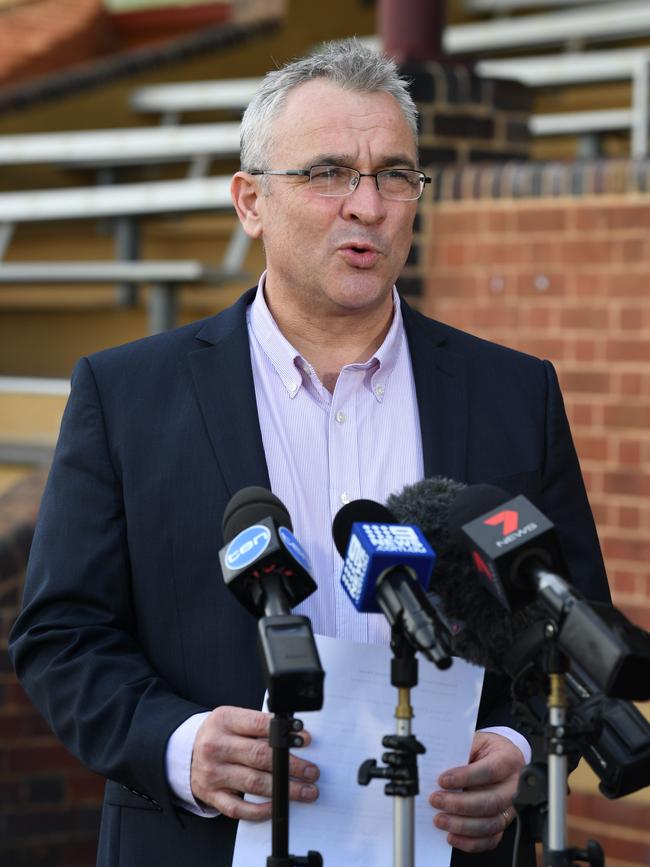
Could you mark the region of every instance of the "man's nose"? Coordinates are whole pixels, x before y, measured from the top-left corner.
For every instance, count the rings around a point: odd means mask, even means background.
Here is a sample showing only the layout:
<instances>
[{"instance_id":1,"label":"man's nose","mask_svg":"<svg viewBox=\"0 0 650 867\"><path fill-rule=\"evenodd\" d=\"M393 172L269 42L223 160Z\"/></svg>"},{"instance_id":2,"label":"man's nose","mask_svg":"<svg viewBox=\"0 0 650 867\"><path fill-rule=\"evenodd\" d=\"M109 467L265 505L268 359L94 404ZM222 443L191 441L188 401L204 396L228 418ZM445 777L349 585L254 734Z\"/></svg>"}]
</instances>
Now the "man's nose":
<instances>
[{"instance_id":1,"label":"man's nose","mask_svg":"<svg viewBox=\"0 0 650 867\"><path fill-rule=\"evenodd\" d=\"M376 178L372 176L362 176L353 192L345 197L343 201L343 212L348 219L356 219L363 223L372 223L381 221L386 215L386 203L379 191Z\"/></svg>"}]
</instances>

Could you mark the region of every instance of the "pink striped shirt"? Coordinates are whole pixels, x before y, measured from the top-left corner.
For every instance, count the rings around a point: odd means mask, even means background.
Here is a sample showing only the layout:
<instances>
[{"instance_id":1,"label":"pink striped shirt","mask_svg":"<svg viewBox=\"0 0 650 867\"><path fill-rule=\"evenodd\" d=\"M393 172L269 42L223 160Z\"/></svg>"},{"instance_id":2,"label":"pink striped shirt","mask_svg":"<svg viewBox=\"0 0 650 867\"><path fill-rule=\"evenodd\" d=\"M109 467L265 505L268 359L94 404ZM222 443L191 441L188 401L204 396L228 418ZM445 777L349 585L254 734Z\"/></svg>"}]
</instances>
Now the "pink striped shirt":
<instances>
[{"instance_id":1,"label":"pink striped shirt","mask_svg":"<svg viewBox=\"0 0 650 867\"><path fill-rule=\"evenodd\" d=\"M409 352L398 297L394 289L393 321L381 346L368 361L342 367L332 394L322 385L310 364L286 340L269 312L263 293L264 274L254 301L248 311L249 338L259 420L272 490L289 509L295 533L308 555L319 590L294 610L309 617L315 633L366 643L387 643L391 633L383 615L358 614L340 584L342 561L334 545L331 530L333 518L343 504L362 497L384 503L388 495L424 477L418 408Z\"/></svg>"}]
</instances>

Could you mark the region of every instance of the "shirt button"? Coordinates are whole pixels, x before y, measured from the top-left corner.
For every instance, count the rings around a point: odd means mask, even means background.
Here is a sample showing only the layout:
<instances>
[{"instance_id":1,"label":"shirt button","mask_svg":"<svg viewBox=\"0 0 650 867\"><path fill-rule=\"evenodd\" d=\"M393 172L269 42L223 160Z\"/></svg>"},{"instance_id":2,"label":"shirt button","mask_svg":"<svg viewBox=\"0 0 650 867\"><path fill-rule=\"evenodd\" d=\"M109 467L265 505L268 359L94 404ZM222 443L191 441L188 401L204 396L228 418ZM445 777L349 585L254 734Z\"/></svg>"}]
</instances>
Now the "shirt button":
<instances>
[{"instance_id":1,"label":"shirt button","mask_svg":"<svg viewBox=\"0 0 650 867\"><path fill-rule=\"evenodd\" d=\"M335 417L336 421L340 424L342 424L346 421L346 417L345 413L339 410L336 414Z\"/></svg>"},{"instance_id":2,"label":"shirt button","mask_svg":"<svg viewBox=\"0 0 650 867\"><path fill-rule=\"evenodd\" d=\"M350 498L346 492L344 492L340 495L340 499L343 505L347 504L350 502Z\"/></svg>"},{"instance_id":3,"label":"shirt button","mask_svg":"<svg viewBox=\"0 0 650 867\"><path fill-rule=\"evenodd\" d=\"M384 394L385 390L383 386L380 385L375 388L375 395L378 397L382 397Z\"/></svg>"},{"instance_id":4,"label":"shirt button","mask_svg":"<svg viewBox=\"0 0 650 867\"><path fill-rule=\"evenodd\" d=\"M291 381L288 385L289 390L292 394L295 393L298 387L297 383L295 381Z\"/></svg>"}]
</instances>

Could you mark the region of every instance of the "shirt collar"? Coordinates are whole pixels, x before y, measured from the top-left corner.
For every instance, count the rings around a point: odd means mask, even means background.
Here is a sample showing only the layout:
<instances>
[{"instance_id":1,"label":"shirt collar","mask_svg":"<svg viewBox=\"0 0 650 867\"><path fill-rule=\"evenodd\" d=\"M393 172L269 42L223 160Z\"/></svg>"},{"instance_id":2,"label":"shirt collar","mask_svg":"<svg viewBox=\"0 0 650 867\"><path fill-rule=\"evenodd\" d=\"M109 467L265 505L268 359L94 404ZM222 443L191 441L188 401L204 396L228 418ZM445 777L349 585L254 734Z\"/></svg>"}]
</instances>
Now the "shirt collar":
<instances>
[{"instance_id":1,"label":"shirt collar","mask_svg":"<svg viewBox=\"0 0 650 867\"><path fill-rule=\"evenodd\" d=\"M267 305L264 296L266 271L261 274L253 304L248 308L248 322L252 334L278 374L290 398L296 397L303 383L303 376L315 378L315 373L310 365L282 334ZM393 286L393 316L390 328L384 340L372 357L365 362L348 365L343 369L356 370L365 370L370 372L371 387L378 400L382 400L385 389L385 384L397 362L404 335L404 330L399 295Z\"/></svg>"}]
</instances>

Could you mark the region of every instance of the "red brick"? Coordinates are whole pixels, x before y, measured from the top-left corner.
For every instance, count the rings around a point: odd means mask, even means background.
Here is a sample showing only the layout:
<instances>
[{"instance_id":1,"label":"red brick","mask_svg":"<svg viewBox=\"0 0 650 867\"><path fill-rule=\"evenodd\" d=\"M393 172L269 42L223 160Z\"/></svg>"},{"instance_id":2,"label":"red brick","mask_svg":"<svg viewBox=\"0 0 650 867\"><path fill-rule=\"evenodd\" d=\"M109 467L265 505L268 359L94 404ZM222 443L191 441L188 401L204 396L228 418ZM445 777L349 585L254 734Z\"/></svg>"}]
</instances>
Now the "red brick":
<instances>
[{"instance_id":1,"label":"red brick","mask_svg":"<svg viewBox=\"0 0 650 867\"><path fill-rule=\"evenodd\" d=\"M650 340L644 339L628 339L622 340L609 339L606 343L606 356L608 360L615 361L650 362Z\"/></svg>"},{"instance_id":2,"label":"red brick","mask_svg":"<svg viewBox=\"0 0 650 867\"><path fill-rule=\"evenodd\" d=\"M482 228L489 232L494 232L501 235L514 229L516 222L516 214L511 208L505 209L495 209L484 212L481 223Z\"/></svg>"},{"instance_id":3,"label":"red brick","mask_svg":"<svg viewBox=\"0 0 650 867\"><path fill-rule=\"evenodd\" d=\"M641 511L639 508L630 506L621 506L618 510L618 525L624 529L638 529L641 525Z\"/></svg>"},{"instance_id":4,"label":"red brick","mask_svg":"<svg viewBox=\"0 0 650 867\"><path fill-rule=\"evenodd\" d=\"M465 244L457 242L449 242L439 241L433 251L437 251L436 260L445 266L455 266L464 265L468 260L467 258L470 253L469 247Z\"/></svg>"},{"instance_id":5,"label":"red brick","mask_svg":"<svg viewBox=\"0 0 650 867\"><path fill-rule=\"evenodd\" d=\"M578 403L568 399L566 401L567 411L573 423L579 425L583 425L587 427L591 426L594 422L594 407L590 404Z\"/></svg>"},{"instance_id":6,"label":"red brick","mask_svg":"<svg viewBox=\"0 0 650 867\"><path fill-rule=\"evenodd\" d=\"M32 743L28 746L13 746L9 755L4 757L4 763L8 771L12 773L29 773L35 771L41 773L49 771L60 771L80 767L79 761L61 745L51 742L45 743Z\"/></svg>"},{"instance_id":7,"label":"red brick","mask_svg":"<svg viewBox=\"0 0 650 867\"><path fill-rule=\"evenodd\" d=\"M517 264L522 260L522 251L521 246L518 242L502 241L486 241L480 240L472 245L471 259L472 263L478 266L484 265L491 266L497 266Z\"/></svg>"},{"instance_id":8,"label":"red brick","mask_svg":"<svg viewBox=\"0 0 650 867\"><path fill-rule=\"evenodd\" d=\"M567 328L590 329L607 329L610 325L610 310L606 307L587 307L583 305L578 307L570 307L562 309L560 315L560 325Z\"/></svg>"},{"instance_id":9,"label":"red brick","mask_svg":"<svg viewBox=\"0 0 650 867\"><path fill-rule=\"evenodd\" d=\"M610 587L613 598L617 595L637 595L639 583L639 577L636 573L617 570L613 574L610 570L608 577L610 582Z\"/></svg>"},{"instance_id":10,"label":"red brick","mask_svg":"<svg viewBox=\"0 0 650 867\"><path fill-rule=\"evenodd\" d=\"M647 244L645 239L631 239L615 242L613 242L613 249L611 260L614 261L617 259L630 266L635 263L644 264L647 262Z\"/></svg>"},{"instance_id":11,"label":"red brick","mask_svg":"<svg viewBox=\"0 0 650 867\"><path fill-rule=\"evenodd\" d=\"M517 294L523 297L537 297L541 298L550 297L563 297L566 293L566 282L565 275L555 272L549 273L545 273L543 268L532 272L528 271L517 275Z\"/></svg>"},{"instance_id":12,"label":"red brick","mask_svg":"<svg viewBox=\"0 0 650 867\"><path fill-rule=\"evenodd\" d=\"M101 777L88 771L78 775L70 776L66 782L66 798L67 802L76 804L92 802L97 803L101 803L105 784L105 780Z\"/></svg>"},{"instance_id":13,"label":"red brick","mask_svg":"<svg viewBox=\"0 0 650 867\"><path fill-rule=\"evenodd\" d=\"M565 357L566 349L566 344L563 339L542 336L522 341L518 341L518 344L527 352L533 355L553 361L557 360L561 360Z\"/></svg>"},{"instance_id":14,"label":"red brick","mask_svg":"<svg viewBox=\"0 0 650 867\"><path fill-rule=\"evenodd\" d=\"M648 429L650 426L650 406L623 403L604 407L604 422L606 426L616 428L635 428Z\"/></svg>"},{"instance_id":15,"label":"red brick","mask_svg":"<svg viewBox=\"0 0 650 867\"><path fill-rule=\"evenodd\" d=\"M581 434L574 437L575 444L580 460L606 461L609 454L609 440L605 437ZM565 374L562 378L562 383L565 384Z\"/></svg>"},{"instance_id":16,"label":"red brick","mask_svg":"<svg viewBox=\"0 0 650 867\"><path fill-rule=\"evenodd\" d=\"M608 294L608 286L602 273L589 273L581 270L572 274L573 283L575 294L580 297L585 297L591 299L595 297L606 297Z\"/></svg>"},{"instance_id":17,"label":"red brick","mask_svg":"<svg viewBox=\"0 0 650 867\"><path fill-rule=\"evenodd\" d=\"M640 466L641 461L641 443L637 441L624 440L619 443L618 454L619 463L626 465Z\"/></svg>"},{"instance_id":18,"label":"red brick","mask_svg":"<svg viewBox=\"0 0 650 867\"><path fill-rule=\"evenodd\" d=\"M611 538L606 537L600 539L605 559L626 560L635 561L643 563L650 560L650 540L625 538Z\"/></svg>"},{"instance_id":19,"label":"red brick","mask_svg":"<svg viewBox=\"0 0 650 867\"><path fill-rule=\"evenodd\" d=\"M607 394L610 390L610 377L608 373L595 371L579 371L575 370L569 371L564 370L560 377L561 383L563 390L580 393Z\"/></svg>"},{"instance_id":20,"label":"red brick","mask_svg":"<svg viewBox=\"0 0 650 867\"><path fill-rule=\"evenodd\" d=\"M650 274L646 270L642 273L630 271L624 271L616 273L606 273L602 275L606 289L608 295L620 297L647 297L650 289Z\"/></svg>"},{"instance_id":21,"label":"red brick","mask_svg":"<svg viewBox=\"0 0 650 867\"><path fill-rule=\"evenodd\" d=\"M479 230L479 217L475 210L464 210L452 211L450 207L438 211L436 215L435 224L435 230L440 233L447 234L454 234L458 233L463 234L469 233L476 235Z\"/></svg>"},{"instance_id":22,"label":"red brick","mask_svg":"<svg viewBox=\"0 0 650 867\"><path fill-rule=\"evenodd\" d=\"M566 228L567 218L567 214L565 209L557 208L541 208L537 207L533 209L517 211L515 224L517 229L522 232L552 231L561 232Z\"/></svg>"},{"instance_id":23,"label":"red brick","mask_svg":"<svg viewBox=\"0 0 650 867\"><path fill-rule=\"evenodd\" d=\"M522 254L520 260L523 265L528 265L533 264L540 268L557 268L562 262L561 246L558 242L542 241L534 241L525 245L522 238L521 249Z\"/></svg>"},{"instance_id":24,"label":"red brick","mask_svg":"<svg viewBox=\"0 0 650 867\"><path fill-rule=\"evenodd\" d=\"M450 272L446 273L435 273L428 277L427 282L427 298L435 298L448 296L452 297L461 296L465 298L475 297L478 293L477 281L474 276L461 273Z\"/></svg>"},{"instance_id":25,"label":"red brick","mask_svg":"<svg viewBox=\"0 0 650 867\"><path fill-rule=\"evenodd\" d=\"M625 307L620 310L619 317L619 324L622 329L631 330L637 330L645 328L645 319L646 309L641 307Z\"/></svg>"},{"instance_id":26,"label":"red brick","mask_svg":"<svg viewBox=\"0 0 650 867\"><path fill-rule=\"evenodd\" d=\"M602 342L593 339L579 338L572 342L574 352L574 356L577 361L594 361L602 356Z\"/></svg>"},{"instance_id":27,"label":"red brick","mask_svg":"<svg viewBox=\"0 0 650 867\"><path fill-rule=\"evenodd\" d=\"M592 265L596 263L605 263L611 261L613 256L613 243L605 239L593 240L587 237L575 240L566 240L556 248L555 260L557 261L559 251L563 262L570 264L581 264Z\"/></svg>"},{"instance_id":28,"label":"red brick","mask_svg":"<svg viewBox=\"0 0 650 867\"><path fill-rule=\"evenodd\" d=\"M591 794L579 792L573 792L568 801L569 810L571 815L584 816L602 822L622 826L644 828L648 825L648 809L646 804L636 804L625 799L619 800L607 800L599 794Z\"/></svg>"},{"instance_id":29,"label":"red brick","mask_svg":"<svg viewBox=\"0 0 650 867\"><path fill-rule=\"evenodd\" d=\"M546 328L555 323L555 311L546 306L522 306L520 313L520 320L522 325L528 326L534 328Z\"/></svg>"},{"instance_id":30,"label":"red brick","mask_svg":"<svg viewBox=\"0 0 650 867\"><path fill-rule=\"evenodd\" d=\"M604 489L606 493L619 494L629 496L647 497L650 496L650 474L646 474L632 471L605 472L604 481Z\"/></svg>"},{"instance_id":31,"label":"red brick","mask_svg":"<svg viewBox=\"0 0 650 867\"><path fill-rule=\"evenodd\" d=\"M580 230L589 230L609 229L607 213L602 207L578 207L575 212L575 227Z\"/></svg>"},{"instance_id":32,"label":"red brick","mask_svg":"<svg viewBox=\"0 0 650 867\"><path fill-rule=\"evenodd\" d=\"M622 373L619 379L618 388L623 395L639 395L642 393L643 379L640 373Z\"/></svg>"}]
</instances>

